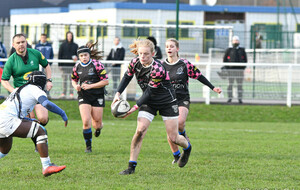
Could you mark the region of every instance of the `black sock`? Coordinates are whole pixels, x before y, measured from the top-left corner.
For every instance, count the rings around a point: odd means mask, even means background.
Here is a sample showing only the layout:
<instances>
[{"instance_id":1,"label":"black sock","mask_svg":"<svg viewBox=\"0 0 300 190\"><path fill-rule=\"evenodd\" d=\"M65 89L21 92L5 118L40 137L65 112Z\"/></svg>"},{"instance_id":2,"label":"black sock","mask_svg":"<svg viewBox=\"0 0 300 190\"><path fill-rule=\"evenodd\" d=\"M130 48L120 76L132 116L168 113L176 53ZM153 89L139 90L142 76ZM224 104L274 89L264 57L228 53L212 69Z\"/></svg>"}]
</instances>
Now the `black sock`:
<instances>
[{"instance_id":1,"label":"black sock","mask_svg":"<svg viewBox=\"0 0 300 190\"><path fill-rule=\"evenodd\" d=\"M135 161L129 161L128 169L136 170L135 169L135 168L137 164L137 162Z\"/></svg>"},{"instance_id":2,"label":"black sock","mask_svg":"<svg viewBox=\"0 0 300 190\"><path fill-rule=\"evenodd\" d=\"M84 129L83 132L83 136L85 140L86 143L86 147L91 147L92 137L92 129L91 128L89 129Z\"/></svg>"}]
</instances>

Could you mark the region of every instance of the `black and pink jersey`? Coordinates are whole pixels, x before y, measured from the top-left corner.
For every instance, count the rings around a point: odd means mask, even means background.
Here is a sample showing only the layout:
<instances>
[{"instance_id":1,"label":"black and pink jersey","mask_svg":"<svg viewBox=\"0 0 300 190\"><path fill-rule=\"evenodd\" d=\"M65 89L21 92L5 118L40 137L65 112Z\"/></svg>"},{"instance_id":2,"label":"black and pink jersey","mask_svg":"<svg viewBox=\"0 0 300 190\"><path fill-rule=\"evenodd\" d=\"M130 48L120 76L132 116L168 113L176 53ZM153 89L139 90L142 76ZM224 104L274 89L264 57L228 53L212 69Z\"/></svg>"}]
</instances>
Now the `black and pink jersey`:
<instances>
[{"instance_id":1,"label":"black and pink jersey","mask_svg":"<svg viewBox=\"0 0 300 190\"><path fill-rule=\"evenodd\" d=\"M168 74L163 66L160 61L154 59L152 63L148 67L143 66L138 58L132 59L124 76L118 88L118 92L122 93L129 83L135 74L135 76L138 84L142 90L143 94L141 98L137 101L137 105L140 106L143 104L147 104L160 105L170 103L176 101L174 88L173 90Z\"/></svg>"},{"instance_id":2,"label":"black and pink jersey","mask_svg":"<svg viewBox=\"0 0 300 190\"><path fill-rule=\"evenodd\" d=\"M86 64L84 64L80 62L77 62L73 68L73 71L71 75L72 80L76 82L80 81L79 82L80 86L83 83L91 84L96 83L103 80L107 80L108 78L106 71L103 65L100 61L95 60L91 60ZM95 89L83 90L82 91L93 94L104 94L104 88L99 88Z\"/></svg>"},{"instance_id":3,"label":"black and pink jersey","mask_svg":"<svg viewBox=\"0 0 300 190\"><path fill-rule=\"evenodd\" d=\"M183 98L184 97L189 96L189 78L195 79L199 81L213 89L214 87L202 74L199 69L187 60L182 58L180 58L176 63L172 64L169 63L167 59L163 63L163 65L166 69L170 77L171 82L175 90L177 99Z\"/></svg>"}]
</instances>

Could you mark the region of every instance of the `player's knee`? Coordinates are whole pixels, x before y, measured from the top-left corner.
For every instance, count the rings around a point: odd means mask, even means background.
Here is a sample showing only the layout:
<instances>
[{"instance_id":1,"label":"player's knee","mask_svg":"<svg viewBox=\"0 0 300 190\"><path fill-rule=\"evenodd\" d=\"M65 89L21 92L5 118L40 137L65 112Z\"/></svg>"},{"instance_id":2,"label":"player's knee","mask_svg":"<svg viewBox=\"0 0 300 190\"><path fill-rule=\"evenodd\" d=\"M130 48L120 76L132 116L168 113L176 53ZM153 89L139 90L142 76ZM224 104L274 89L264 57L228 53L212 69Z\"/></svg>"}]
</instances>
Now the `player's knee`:
<instances>
[{"instance_id":1,"label":"player's knee","mask_svg":"<svg viewBox=\"0 0 300 190\"><path fill-rule=\"evenodd\" d=\"M49 120L49 118L47 117L45 118L43 118L39 119L41 125L46 126Z\"/></svg>"},{"instance_id":2,"label":"player's knee","mask_svg":"<svg viewBox=\"0 0 300 190\"><path fill-rule=\"evenodd\" d=\"M36 144L40 144L44 143L47 144L48 140L48 138L46 134L42 135L37 136L36 143Z\"/></svg>"},{"instance_id":3,"label":"player's knee","mask_svg":"<svg viewBox=\"0 0 300 190\"><path fill-rule=\"evenodd\" d=\"M36 138L37 136L46 135L47 135L47 131L45 127L35 122L32 122L30 129L27 135L27 138Z\"/></svg>"},{"instance_id":4,"label":"player's knee","mask_svg":"<svg viewBox=\"0 0 300 190\"><path fill-rule=\"evenodd\" d=\"M178 124L179 131L183 131L185 126L185 121L184 120L180 120L179 119Z\"/></svg>"},{"instance_id":5,"label":"player's knee","mask_svg":"<svg viewBox=\"0 0 300 190\"><path fill-rule=\"evenodd\" d=\"M176 136L168 136L169 139L172 143L177 144L179 143L177 143L178 139L177 141L177 136L180 136L178 135Z\"/></svg>"}]
</instances>

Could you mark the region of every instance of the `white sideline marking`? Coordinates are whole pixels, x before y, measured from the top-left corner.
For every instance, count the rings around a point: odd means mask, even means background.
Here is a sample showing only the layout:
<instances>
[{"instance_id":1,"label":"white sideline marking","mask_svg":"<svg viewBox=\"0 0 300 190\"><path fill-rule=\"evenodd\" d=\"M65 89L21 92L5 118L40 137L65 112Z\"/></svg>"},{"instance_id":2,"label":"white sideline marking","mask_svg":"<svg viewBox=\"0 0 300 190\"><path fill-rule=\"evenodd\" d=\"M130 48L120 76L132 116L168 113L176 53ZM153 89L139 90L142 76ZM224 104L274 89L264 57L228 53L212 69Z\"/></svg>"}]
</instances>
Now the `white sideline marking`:
<instances>
[{"instance_id":1,"label":"white sideline marking","mask_svg":"<svg viewBox=\"0 0 300 190\"><path fill-rule=\"evenodd\" d=\"M262 133L279 134L288 134L299 135L300 133L300 132L285 131L281 132L275 131L265 131L259 130L243 129L225 129L209 128L197 128L204 131L210 131L208 130L215 131L224 131L241 132L258 133Z\"/></svg>"}]
</instances>

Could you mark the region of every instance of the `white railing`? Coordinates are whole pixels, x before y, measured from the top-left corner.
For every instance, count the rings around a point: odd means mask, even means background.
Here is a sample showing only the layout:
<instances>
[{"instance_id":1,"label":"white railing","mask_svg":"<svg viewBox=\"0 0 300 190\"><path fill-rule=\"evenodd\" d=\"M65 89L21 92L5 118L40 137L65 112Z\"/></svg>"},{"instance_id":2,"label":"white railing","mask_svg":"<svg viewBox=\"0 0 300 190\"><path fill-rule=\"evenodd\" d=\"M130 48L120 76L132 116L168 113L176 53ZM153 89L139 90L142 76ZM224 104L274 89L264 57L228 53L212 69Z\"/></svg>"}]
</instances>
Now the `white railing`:
<instances>
[{"instance_id":1,"label":"white railing","mask_svg":"<svg viewBox=\"0 0 300 190\"><path fill-rule=\"evenodd\" d=\"M244 72L243 89L244 89L243 100L245 104L283 104L289 107L296 104L300 104L300 64L290 63L228 63L216 62L209 60L208 62L202 63L194 63L201 71L202 73L213 85L221 87L223 91L222 94L216 94L198 81L191 79L190 81L189 88L192 102L205 102L206 104L217 103L225 103L228 97L227 92L228 80L220 78L220 76L216 73L219 72L221 67L225 65L236 66L247 66ZM70 60L63 60L53 59L55 60L47 60L53 63L51 67L52 68L53 88L50 93L52 98L58 98L62 90L62 73L60 68L57 63L59 62L70 63L75 63ZM128 66L129 61L108 61L102 60L101 62L107 66L110 83L106 88L108 92L107 99L112 99L116 89L113 89L113 82L120 82L118 81L112 81L112 72L108 71L115 68L109 66L113 63L121 64L121 71L119 77L121 79ZM123 94L123 98L136 100L142 93L134 78L131 83ZM233 91L233 99L237 98L236 82ZM5 89L1 86L1 95L7 96L8 94ZM6 61L6 59L0 59L0 61Z\"/></svg>"}]
</instances>

